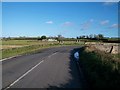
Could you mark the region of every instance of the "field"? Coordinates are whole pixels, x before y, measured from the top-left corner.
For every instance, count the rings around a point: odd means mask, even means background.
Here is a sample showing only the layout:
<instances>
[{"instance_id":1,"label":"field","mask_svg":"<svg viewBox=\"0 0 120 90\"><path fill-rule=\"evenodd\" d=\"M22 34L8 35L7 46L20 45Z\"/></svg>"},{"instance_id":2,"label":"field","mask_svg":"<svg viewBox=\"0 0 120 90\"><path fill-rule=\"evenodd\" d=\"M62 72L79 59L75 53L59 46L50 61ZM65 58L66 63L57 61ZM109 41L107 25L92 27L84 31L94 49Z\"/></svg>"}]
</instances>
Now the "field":
<instances>
[{"instance_id":1,"label":"field","mask_svg":"<svg viewBox=\"0 0 120 90\"><path fill-rule=\"evenodd\" d=\"M33 40L2 40L2 49L1 47L2 55L2 59L5 58L18 55L31 53L39 51L41 49L52 47L60 46L67 45L82 45L85 43L83 42L68 41L65 41L62 43L57 42L59 41L47 41Z\"/></svg>"},{"instance_id":2,"label":"field","mask_svg":"<svg viewBox=\"0 0 120 90\"><path fill-rule=\"evenodd\" d=\"M5 49L14 48L27 46L34 45L44 45L49 44L56 43L58 42L48 42L35 40L5 40L7 41L3 40L2 43L2 48Z\"/></svg>"}]
</instances>

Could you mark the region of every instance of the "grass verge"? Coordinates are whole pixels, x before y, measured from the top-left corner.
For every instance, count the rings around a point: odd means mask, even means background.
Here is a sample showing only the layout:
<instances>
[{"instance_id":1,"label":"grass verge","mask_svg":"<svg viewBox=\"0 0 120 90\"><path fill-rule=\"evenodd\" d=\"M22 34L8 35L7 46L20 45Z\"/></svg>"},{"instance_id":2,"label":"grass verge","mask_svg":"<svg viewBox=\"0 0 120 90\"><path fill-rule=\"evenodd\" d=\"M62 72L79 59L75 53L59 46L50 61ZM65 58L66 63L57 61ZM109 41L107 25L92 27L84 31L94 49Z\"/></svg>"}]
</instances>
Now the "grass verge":
<instances>
[{"instance_id":1,"label":"grass verge","mask_svg":"<svg viewBox=\"0 0 120 90\"><path fill-rule=\"evenodd\" d=\"M65 46L75 45L79 45L81 44L74 43L72 44L53 44L39 45L32 45L18 48L4 49L2 51L2 59L7 58L13 56L21 55L33 53L40 51L41 49L54 47Z\"/></svg>"},{"instance_id":2,"label":"grass verge","mask_svg":"<svg viewBox=\"0 0 120 90\"><path fill-rule=\"evenodd\" d=\"M92 88L120 88L120 59L117 57L108 53L102 52L97 50L95 51L88 51L84 48L83 48L80 53L80 64L86 79L87 79L89 87Z\"/></svg>"}]
</instances>

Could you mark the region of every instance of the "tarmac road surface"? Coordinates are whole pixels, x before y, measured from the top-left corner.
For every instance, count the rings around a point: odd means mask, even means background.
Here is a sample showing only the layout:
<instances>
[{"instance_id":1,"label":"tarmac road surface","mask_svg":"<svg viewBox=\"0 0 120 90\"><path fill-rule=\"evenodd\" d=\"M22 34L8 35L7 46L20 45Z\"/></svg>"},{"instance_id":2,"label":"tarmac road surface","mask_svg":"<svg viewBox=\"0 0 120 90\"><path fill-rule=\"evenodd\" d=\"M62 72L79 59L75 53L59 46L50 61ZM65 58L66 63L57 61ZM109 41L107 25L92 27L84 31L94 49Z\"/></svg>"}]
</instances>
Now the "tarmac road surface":
<instances>
[{"instance_id":1,"label":"tarmac road surface","mask_svg":"<svg viewBox=\"0 0 120 90\"><path fill-rule=\"evenodd\" d=\"M58 47L41 50L40 52L28 55L25 55L17 57L11 58L12 59L2 61L2 65L3 71L2 73L3 77L2 76L3 89L16 88L83 88L81 77L81 76L77 67L76 63L73 59L73 51L74 53L76 48L76 50L81 47L79 46L61 46L63 47Z\"/></svg>"}]
</instances>

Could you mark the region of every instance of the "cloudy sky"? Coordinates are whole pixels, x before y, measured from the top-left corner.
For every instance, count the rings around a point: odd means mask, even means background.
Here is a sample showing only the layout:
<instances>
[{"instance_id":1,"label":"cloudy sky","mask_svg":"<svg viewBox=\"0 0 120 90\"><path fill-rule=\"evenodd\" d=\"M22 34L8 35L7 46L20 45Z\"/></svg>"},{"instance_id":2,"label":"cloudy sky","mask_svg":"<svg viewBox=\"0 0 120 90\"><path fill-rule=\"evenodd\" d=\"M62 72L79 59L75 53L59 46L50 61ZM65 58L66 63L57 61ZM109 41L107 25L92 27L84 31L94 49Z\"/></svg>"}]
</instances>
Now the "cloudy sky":
<instances>
[{"instance_id":1,"label":"cloudy sky","mask_svg":"<svg viewBox=\"0 0 120 90\"><path fill-rule=\"evenodd\" d=\"M74 37L82 35L97 34L104 34L104 36L109 37L118 37L118 3L111 3L105 2L107 3L99 2L53 2L9 2L6 2L2 3L2 35L6 37L11 36L11 37L22 36L39 36L43 35L50 36L56 36L59 34L63 35L65 37Z\"/></svg>"}]
</instances>

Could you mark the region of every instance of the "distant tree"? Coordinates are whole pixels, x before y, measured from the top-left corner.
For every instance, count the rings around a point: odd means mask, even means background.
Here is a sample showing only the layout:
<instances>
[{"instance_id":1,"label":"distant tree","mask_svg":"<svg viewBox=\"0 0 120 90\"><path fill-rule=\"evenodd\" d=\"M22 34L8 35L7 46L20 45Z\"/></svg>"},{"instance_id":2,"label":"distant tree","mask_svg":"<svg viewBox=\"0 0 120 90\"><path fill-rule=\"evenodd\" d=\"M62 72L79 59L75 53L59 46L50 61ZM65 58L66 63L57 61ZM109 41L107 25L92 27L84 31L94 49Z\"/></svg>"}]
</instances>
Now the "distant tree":
<instances>
[{"instance_id":1,"label":"distant tree","mask_svg":"<svg viewBox=\"0 0 120 90\"><path fill-rule=\"evenodd\" d=\"M5 37L1 38L4 40L7 38Z\"/></svg>"},{"instance_id":2,"label":"distant tree","mask_svg":"<svg viewBox=\"0 0 120 90\"><path fill-rule=\"evenodd\" d=\"M86 38L85 37L85 35L81 36L82 39Z\"/></svg>"},{"instance_id":3,"label":"distant tree","mask_svg":"<svg viewBox=\"0 0 120 90\"><path fill-rule=\"evenodd\" d=\"M94 38L93 34L90 34L89 37L90 39Z\"/></svg>"},{"instance_id":4,"label":"distant tree","mask_svg":"<svg viewBox=\"0 0 120 90\"><path fill-rule=\"evenodd\" d=\"M86 35L86 38L89 39L89 37L90 36Z\"/></svg>"},{"instance_id":5,"label":"distant tree","mask_svg":"<svg viewBox=\"0 0 120 90\"><path fill-rule=\"evenodd\" d=\"M63 41L64 36L63 38L62 35L58 35L57 40L58 38L59 43L62 43Z\"/></svg>"},{"instance_id":6,"label":"distant tree","mask_svg":"<svg viewBox=\"0 0 120 90\"><path fill-rule=\"evenodd\" d=\"M103 34L98 34L98 38L101 39L105 38L104 37Z\"/></svg>"},{"instance_id":7,"label":"distant tree","mask_svg":"<svg viewBox=\"0 0 120 90\"><path fill-rule=\"evenodd\" d=\"M11 39L10 35L7 39L7 40L11 40Z\"/></svg>"},{"instance_id":8,"label":"distant tree","mask_svg":"<svg viewBox=\"0 0 120 90\"><path fill-rule=\"evenodd\" d=\"M79 37L76 37L76 39L79 39Z\"/></svg>"},{"instance_id":9,"label":"distant tree","mask_svg":"<svg viewBox=\"0 0 120 90\"><path fill-rule=\"evenodd\" d=\"M48 38L44 35L42 36L41 37L41 41L42 39L46 39Z\"/></svg>"},{"instance_id":10,"label":"distant tree","mask_svg":"<svg viewBox=\"0 0 120 90\"><path fill-rule=\"evenodd\" d=\"M62 38L62 35L58 35L58 38Z\"/></svg>"}]
</instances>

